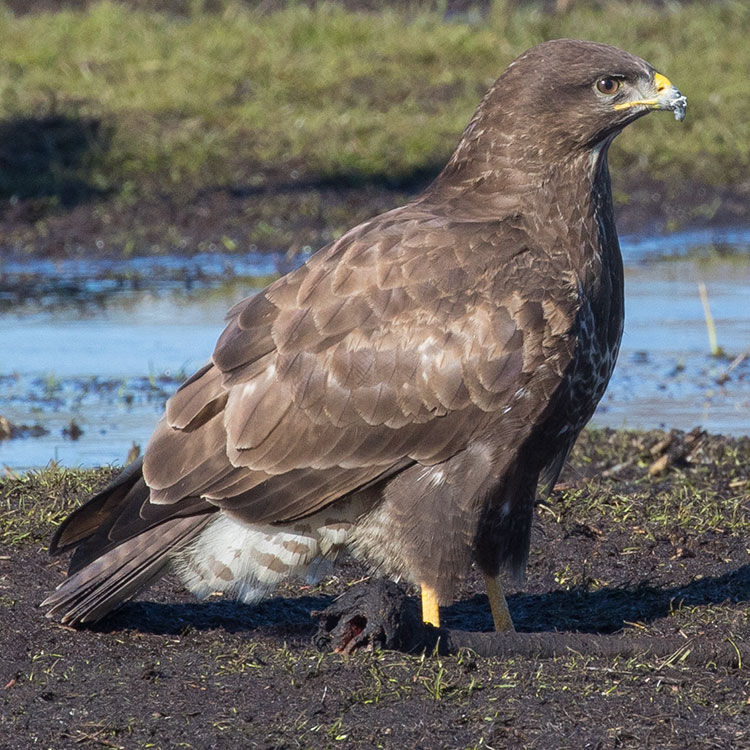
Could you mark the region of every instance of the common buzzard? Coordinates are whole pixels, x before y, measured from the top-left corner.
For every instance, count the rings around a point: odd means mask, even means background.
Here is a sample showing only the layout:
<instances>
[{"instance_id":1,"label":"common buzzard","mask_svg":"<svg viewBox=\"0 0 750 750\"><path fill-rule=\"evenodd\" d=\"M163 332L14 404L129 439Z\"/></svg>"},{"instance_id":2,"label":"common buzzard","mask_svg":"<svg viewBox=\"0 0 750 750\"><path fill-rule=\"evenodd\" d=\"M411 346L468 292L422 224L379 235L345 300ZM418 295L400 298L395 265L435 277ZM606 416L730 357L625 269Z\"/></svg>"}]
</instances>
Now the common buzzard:
<instances>
[{"instance_id":1,"label":"common buzzard","mask_svg":"<svg viewBox=\"0 0 750 750\"><path fill-rule=\"evenodd\" d=\"M322 559L347 549L376 570L420 586L424 621L439 625L438 605L451 602L456 584L474 561L485 576L496 629L513 628L498 578L502 567L518 572L526 565L536 489L552 487L570 450L603 394L617 358L623 323L623 269L612 209L607 150L614 137L627 125L652 110L671 110L681 121L687 102L670 81L642 59L607 45L559 39L535 46L511 63L483 99L446 167L425 191L409 203L356 226L298 268L232 308L210 362L188 379L170 400L144 455L60 525L50 545L51 554L74 550L68 577L44 603L50 614L72 624L96 621L172 567L198 596L220 590L249 602L263 597L280 579L313 571Z\"/></svg>"}]
</instances>

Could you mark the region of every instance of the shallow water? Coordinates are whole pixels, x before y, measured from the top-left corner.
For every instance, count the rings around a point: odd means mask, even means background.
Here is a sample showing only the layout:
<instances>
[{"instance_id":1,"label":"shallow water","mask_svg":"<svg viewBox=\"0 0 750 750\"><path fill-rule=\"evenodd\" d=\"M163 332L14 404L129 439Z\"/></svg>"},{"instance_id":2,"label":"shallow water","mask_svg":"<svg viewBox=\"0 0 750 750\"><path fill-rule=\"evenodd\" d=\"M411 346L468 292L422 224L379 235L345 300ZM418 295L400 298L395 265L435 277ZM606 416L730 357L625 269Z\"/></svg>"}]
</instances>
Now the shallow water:
<instances>
[{"instance_id":1,"label":"shallow water","mask_svg":"<svg viewBox=\"0 0 750 750\"><path fill-rule=\"evenodd\" d=\"M18 425L43 425L46 435L0 441L0 465L18 471L56 460L67 465L122 463L134 441L144 447L167 398L181 380L206 359L223 327L223 315L233 303L267 283L270 274L288 270L289 263L282 254L248 257L208 256L110 261L7 263L0 266L0 415ZM750 434L750 357L731 367L731 358L750 349L750 230L681 233L662 238L624 238L627 306L625 335L616 373L592 423L630 428L673 427L689 430L698 424L715 433ZM706 327L697 288L699 280L706 283L720 343L730 359L709 357ZM74 419L84 433L72 441L64 433Z\"/></svg>"}]
</instances>

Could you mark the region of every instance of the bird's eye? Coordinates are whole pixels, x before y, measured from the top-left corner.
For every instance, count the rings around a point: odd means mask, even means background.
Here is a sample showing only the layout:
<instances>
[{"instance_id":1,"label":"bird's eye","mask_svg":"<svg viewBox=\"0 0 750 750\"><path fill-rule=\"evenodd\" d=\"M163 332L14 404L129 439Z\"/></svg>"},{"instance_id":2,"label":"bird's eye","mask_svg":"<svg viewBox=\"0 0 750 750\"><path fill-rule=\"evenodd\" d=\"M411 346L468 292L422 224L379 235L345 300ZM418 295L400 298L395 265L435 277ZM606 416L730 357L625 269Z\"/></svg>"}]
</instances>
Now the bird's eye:
<instances>
[{"instance_id":1,"label":"bird's eye","mask_svg":"<svg viewBox=\"0 0 750 750\"><path fill-rule=\"evenodd\" d=\"M599 92L605 95L610 96L616 93L619 89L621 85L621 81L615 78L609 77L605 77L598 80L596 84L596 87Z\"/></svg>"}]
</instances>

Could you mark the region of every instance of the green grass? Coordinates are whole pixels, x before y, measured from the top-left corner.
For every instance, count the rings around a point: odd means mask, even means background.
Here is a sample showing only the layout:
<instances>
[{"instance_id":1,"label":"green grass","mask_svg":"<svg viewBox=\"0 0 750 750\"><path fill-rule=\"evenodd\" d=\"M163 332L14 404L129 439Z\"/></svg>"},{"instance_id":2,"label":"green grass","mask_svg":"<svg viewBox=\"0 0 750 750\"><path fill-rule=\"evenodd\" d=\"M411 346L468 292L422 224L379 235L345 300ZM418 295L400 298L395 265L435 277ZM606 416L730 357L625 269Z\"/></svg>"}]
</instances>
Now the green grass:
<instances>
[{"instance_id":1,"label":"green grass","mask_svg":"<svg viewBox=\"0 0 750 750\"><path fill-rule=\"evenodd\" d=\"M648 470L655 458L650 449L665 436L662 432L615 431L604 429L588 429L581 434L571 458L573 473L581 477L577 487L558 492L546 500L540 513L549 514L557 523L572 526L578 523L626 528L633 532L633 544L639 547L666 532L682 532L691 537L709 532L747 535L750 530L747 467L750 439L709 438L700 444L690 462L672 466L664 476L650 476ZM26 544L31 540L45 539L72 509L103 485L115 473L111 467L89 470L69 469L52 464L47 468L18 476L0 478L0 542L6 545ZM615 482L600 472L616 467Z\"/></svg>"},{"instance_id":2,"label":"green grass","mask_svg":"<svg viewBox=\"0 0 750 750\"><path fill-rule=\"evenodd\" d=\"M218 13L195 12L182 16L136 10L110 2L97 3L87 12L67 10L16 17L0 6L0 118L7 122L61 115L81 124L76 155L65 157L74 135L55 131L49 144L51 166L36 176L0 175L0 195L55 193L33 180L85 187L126 204L150 194L191 191L205 185L259 185L274 175L346 176L354 180L377 176L399 181L445 161L484 91L514 56L543 39L571 36L613 43L645 57L680 86L690 100L689 116L681 127L666 116L647 118L618 140L612 161L622 170L666 180L682 177L717 183L739 183L750 169L750 99L745 94L750 58L750 8L746 3L670 4L660 10L640 3L608 3L597 9L578 2L569 14L551 16L532 6L508 13L499 1L485 22L446 22L432 12L386 10L379 14L356 14L324 3L314 10L294 3L285 10L264 15L229 0Z\"/></svg>"},{"instance_id":3,"label":"green grass","mask_svg":"<svg viewBox=\"0 0 750 750\"><path fill-rule=\"evenodd\" d=\"M90 470L68 469L51 464L47 468L17 476L0 478L0 547L7 549L13 546L24 545L40 541L48 541L50 534L65 517L111 478L114 472L109 468Z\"/></svg>"},{"instance_id":4,"label":"green grass","mask_svg":"<svg viewBox=\"0 0 750 750\"><path fill-rule=\"evenodd\" d=\"M622 526L634 531L633 544L639 546L666 532L682 532L692 536L710 532L747 535L750 530L750 504L747 493L748 486L746 453L750 444L747 438L732 440L710 438L701 443L689 461L678 462L663 475L650 476L648 470L657 457L650 449L661 440L663 433L599 429L587 429L581 435L574 450L572 464L577 472L591 475L578 488L561 492L549 500L545 507L560 521ZM610 479L599 475L603 467L623 467L613 475L622 481L613 487Z\"/></svg>"}]
</instances>

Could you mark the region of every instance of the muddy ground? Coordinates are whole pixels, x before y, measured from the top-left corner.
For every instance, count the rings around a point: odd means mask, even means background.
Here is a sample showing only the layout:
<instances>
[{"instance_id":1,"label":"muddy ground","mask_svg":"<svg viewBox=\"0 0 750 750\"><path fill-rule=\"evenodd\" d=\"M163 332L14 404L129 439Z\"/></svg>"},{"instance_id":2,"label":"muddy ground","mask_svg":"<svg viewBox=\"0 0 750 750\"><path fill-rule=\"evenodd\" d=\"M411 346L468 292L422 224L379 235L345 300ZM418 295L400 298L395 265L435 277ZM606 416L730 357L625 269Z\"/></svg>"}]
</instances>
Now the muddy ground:
<instances>
[{"instance_id":1,"label":"muddy ground","mask_svg":"<svg viewBox=\"0 0 750 750\"><path fill-rule=\"evenodd\" d=\"M735 644L741 652L750 640L750 548L750 439L601 431L585 432L556 491L538 510L527 580L510 588L509 606L520 632L586 632L604 640L617 633L648 639L656 648L668 638L680 638L686 646L664 658L645 652L633 658L597 658L575 651L557 659L479 658L469 652L449 657L377 651L348 656L318 652L310 643L316 624L310 616L366 574L350 561L314 588L293 584L258 606L244 606L217 598L198 604L172 580L163 581L92 630L76 631L45 619L37 604L64 575L64 562L46 557L47 539L56 522L112 472L56 470L0 480L0 747L205 748L323 748L327 747L440 748L750 748L750 679L746 665L732 669L709 663L689 664L690 646ZM471 575L455 604L442 613L449 628L491 629L486 598L476 573Z\"/></svg>"},{"instance_id":2,"label":"muddy ground","mask_svg":"<svg viewBox=\"0 0 750 750\"><path fill-rule=\"evenodd\" d=\"M186 187L182 193L158 193L129 204L91 196L68 207L50 207L46 199L36 198L0 203L0 263L2 258L161 255L175 252L188 255L199 252L287 252L291 255L318 249L358 223L404 203L427 186L440 170L438 164L398 178L342 174L323 178L314 174L306 175L302 165L294 177L267 169L263 171L263 185L208 186L196 192ZM720 186L687 182L661 182L641 174L628 178L615 175L613 182L618 228L621 234L653 235L680 229L746 225L750 220L750 185Z\"/></svg>"}]
</instances>

